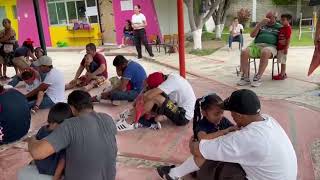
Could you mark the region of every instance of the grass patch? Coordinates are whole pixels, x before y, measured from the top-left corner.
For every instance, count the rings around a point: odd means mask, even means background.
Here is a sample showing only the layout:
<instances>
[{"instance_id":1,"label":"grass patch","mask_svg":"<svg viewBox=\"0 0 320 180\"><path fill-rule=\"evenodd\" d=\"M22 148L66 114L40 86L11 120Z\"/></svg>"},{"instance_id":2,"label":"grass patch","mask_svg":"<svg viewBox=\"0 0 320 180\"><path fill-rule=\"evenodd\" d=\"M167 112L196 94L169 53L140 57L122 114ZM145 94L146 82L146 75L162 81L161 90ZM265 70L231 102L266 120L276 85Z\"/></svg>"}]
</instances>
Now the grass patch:
<instances>
[{"instance_id":1,"label":"grass patch","mask_svg":"<svg viewBox=\"0 0 320 180\"><path fill-rule=\"evenodd\" d=\"M302 33L301 39L299 41L299 32L298 28L294 28L292 34L291 39L290 46L312 46L314 45L311 33Z\"/></svg>"},{"instance_id":2,"label":"grass patch","mask_svg":"<svg viewBox=\"0 0 320 180\"><path fill-rule=\"evenodd\" d=\"M197 50L199 49L193 50L195 49L191 50L190 49L189 54L191 54L199 56L206 56L211 54L215 52L217 49L205 49Z\"/></svg>"},{"instance_id":3,"label":"grass patch","mask_svg":"<svg viewBox=\"0 0 320 180\"><path fill-rule=\"evenodd\" d=\"M211 32L203 32L202 35L202 41L209 41L214 39L215 37L215 33Z\"/></svg>"}]
</instances>

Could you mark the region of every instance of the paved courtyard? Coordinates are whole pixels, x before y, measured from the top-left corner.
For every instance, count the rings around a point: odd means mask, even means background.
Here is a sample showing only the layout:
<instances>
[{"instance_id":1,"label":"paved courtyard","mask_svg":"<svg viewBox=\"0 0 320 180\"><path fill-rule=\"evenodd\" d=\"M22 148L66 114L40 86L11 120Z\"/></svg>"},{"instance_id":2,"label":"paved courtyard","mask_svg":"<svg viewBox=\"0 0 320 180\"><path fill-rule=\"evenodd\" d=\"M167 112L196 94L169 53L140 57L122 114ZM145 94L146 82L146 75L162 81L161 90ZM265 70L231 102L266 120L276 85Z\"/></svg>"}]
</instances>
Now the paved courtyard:
<instances>
[{"instance_id":1,"label":"paved courtyard","mask_svg":"<svg viewBox=\"0 0 320 180\"><path fill-rule=\"evenodd\" d=\"M299 174L299 180L307 180L320 179L319 168L319 146L320 131L318 130L320 126L320 97L314 95L315 91L319 88L320 76L319 69L312 77L306 77L307 68L310 63L312 52L312 48L306 49L290 49L289 62L293 62L289 65L288 70L289 77L286 81L276 82L270 80L270 68L264 76L265 82L261 87L252 89L258 93L262 100L262 111L275 117L284 128L291 140L298 156ZM188 142L192 132L191 123L186 127L175 127L168 123L163 125L163 128L159 131L155 131L147 129L140 129L129 132L119 133L117 137L119 152L117 174L117 179L122 180L130 179L135 180L159 180L153 168L160 164L181 163L185 158L189 156ZM187 69L189 73L187 78L192 84L197 96L199 97L210 92L215 92L225 98L231 94L231 92L239 88L234 84L237 80L235 69L239 62L239 51L236 50L229 52L223 49L212 55L205 57L198 57L187 54ZM26 150L24 142L18 142L13 145L0 147L0 180L11 180L15 179L17 170L30 162L31 158ZM49 52L49 56L53 57L55 67L56 67L64 72L66 82L72 79L83 55L81 52ZM178 62L178 54L164 55L162 53L157 55L156 62L144 61L139 61L149 73L160 70L166 73L177 72ZM30 133L36 132L45 122L48 111L44 110L32 116L32 125ZM115 107L108 104L101 104L94 106L97 111L109 113L116 118L120 112L129 105ZM111 76L115 75L115 70L112 64L113 56L107 56L108 64L108 71ZM112 54L134 52L134 48L128 48L124 49L118 50L106 53ZM97 94L99 90L93 90L90 94ZM13 69L8 72L13 76ZM226 116L230 118L230 114L226 112Z\"/></svg>"}]
</instances>

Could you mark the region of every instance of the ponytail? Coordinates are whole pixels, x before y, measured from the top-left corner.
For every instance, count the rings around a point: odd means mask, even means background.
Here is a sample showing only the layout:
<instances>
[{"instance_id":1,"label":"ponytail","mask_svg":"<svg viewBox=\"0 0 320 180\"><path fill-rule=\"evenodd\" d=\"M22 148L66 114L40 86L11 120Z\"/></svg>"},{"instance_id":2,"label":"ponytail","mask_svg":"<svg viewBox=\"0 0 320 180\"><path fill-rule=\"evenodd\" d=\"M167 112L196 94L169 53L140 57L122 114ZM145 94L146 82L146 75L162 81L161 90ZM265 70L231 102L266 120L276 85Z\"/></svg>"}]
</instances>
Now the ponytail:
<instances>
[{"instance_id":1,"label":"ponytail","mask_svg":"<svg viewBox=\"0 0 320 180\"><path fill-rule=\"evenodd\" d=\"M197 99L195 105L194 111L193 126L194 139L197 140L198 140L197 133L198 135L198 125L199 121L203 118L203 116L201 112L201 110L206 110L213 106L217 105L223 102L222 100L217 94L213 93L212 93Z\"/></svg>"}]
</instances>

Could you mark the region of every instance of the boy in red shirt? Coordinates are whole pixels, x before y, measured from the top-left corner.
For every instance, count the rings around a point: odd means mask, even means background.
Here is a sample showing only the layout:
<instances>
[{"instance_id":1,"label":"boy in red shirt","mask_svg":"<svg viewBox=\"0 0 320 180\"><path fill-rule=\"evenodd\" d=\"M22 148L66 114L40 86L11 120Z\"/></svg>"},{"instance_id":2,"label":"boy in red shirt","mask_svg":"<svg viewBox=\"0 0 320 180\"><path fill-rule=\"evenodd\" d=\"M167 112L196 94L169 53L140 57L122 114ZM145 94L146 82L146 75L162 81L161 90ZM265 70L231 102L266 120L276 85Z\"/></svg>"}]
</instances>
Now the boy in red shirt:
<instances>
[{"instance_id":1,"label":"boy in red shirt","mask_svg":"<svg viewBox=\"0 0 320 180\"><path fill-rule=\"evenodd\" d=\"M289 47L292 30L290 24L292 17L290 14L282 14L281 17L281 24L284 26L280 29L278 37L278 43L277 48L278 52L277 56L278 60L278 63L281 63L281 73L275 76L273 76L273 80L283 80L287 78L286 71L286 64L288 49Z\"/></svg>"}]
</instances>

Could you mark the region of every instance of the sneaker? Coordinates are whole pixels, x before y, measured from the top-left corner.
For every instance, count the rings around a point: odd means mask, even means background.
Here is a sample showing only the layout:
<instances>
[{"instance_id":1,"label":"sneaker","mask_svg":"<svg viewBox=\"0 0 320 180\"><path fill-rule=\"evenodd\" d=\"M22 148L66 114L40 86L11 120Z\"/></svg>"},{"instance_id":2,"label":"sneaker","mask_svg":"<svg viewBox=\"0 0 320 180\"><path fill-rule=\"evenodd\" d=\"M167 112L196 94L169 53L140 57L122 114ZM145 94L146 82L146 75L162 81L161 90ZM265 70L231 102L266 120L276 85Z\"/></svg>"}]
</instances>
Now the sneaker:
<instances>
[{"instance_id":1,"label":"sneaker","mask_svg":"<svg viewBox=\"0 0 320 180\"><path fill-rule=\"evenodd\" d=\"M271 79L276 80L284 80L288 77L287 76L286 74L282 75L280 74L276 76L272 76L274 77Z\"/></svg>"},{"instance_id":2,"label":"sneaker","mask_svg":"<svg viewBox=\"0 0 320 180\"><path fill-rule=\"evenodd\" d=\"M153 54L152 56L150 56L151 61L152 60L156 60L156 59Z\"/></svg>"},{"instance_id":3,"label":"sneaker","mask_svg":"<svg viewBox=\"0 0 320 180\"><path fill-rule=\"evenodd\" d=\"M155 130L160 130L161 128L161 123L159 122L155 123L157 124L153 124L148 128Z\"/></svg>"},{"instance_id":4,"label":"sneaker","mask_svg":"<svg viewBox=\"0 0 320 180\"><path fill-rule=\"evenodd\" d=\"M249 85L251 83L249 78L247 77L241 77L241 78L237 83L237 85L242 86Z\"/></svg>"},{"instance_id":5,"label":"sneaker","mask_svg":"<svg viewBox=\"0 0 320 180\"><path fill-rule=\"evenodd\" d=\"M171 166L161 166L157 167L157 171L160 177L165 180L175 180L175 179L169 176L170 171L173 167L174 168L176 167L173 165Z\"/></svg>"},{"instance_id":6,"label":"sneaker","mask_svg":"<svg viewBox=\"0 0 320 180\"><path fill-rule=\"evenodd\" d=\"M253 77L253 82L251 84L252 87L259 87L262 83L261 77L259 75L255 75L254 79Z\"/></svg>"}]
</instances>

